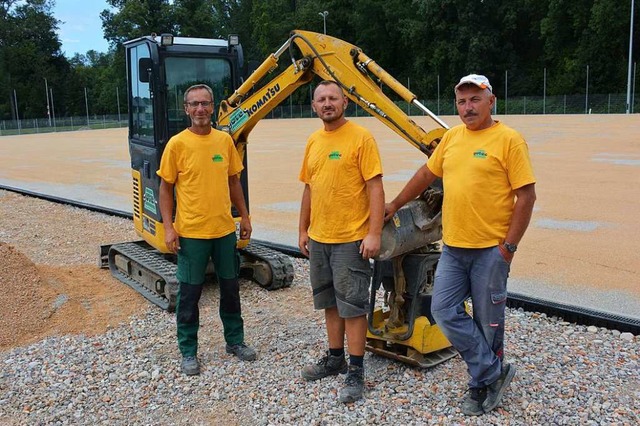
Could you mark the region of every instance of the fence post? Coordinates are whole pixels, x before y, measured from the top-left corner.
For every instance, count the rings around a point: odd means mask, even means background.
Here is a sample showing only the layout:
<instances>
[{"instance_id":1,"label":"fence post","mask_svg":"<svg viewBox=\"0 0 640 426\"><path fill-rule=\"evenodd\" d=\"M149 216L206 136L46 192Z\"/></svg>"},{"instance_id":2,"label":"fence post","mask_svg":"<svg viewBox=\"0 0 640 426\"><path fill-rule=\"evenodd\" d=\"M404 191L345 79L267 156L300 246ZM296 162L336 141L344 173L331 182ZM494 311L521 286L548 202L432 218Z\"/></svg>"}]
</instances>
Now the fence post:
<instances>
[{"instance_id":1,"label":"fence post","mask_svg":"<svg viewBox=\"0 0 640 426\"><path fill-rule=\"evenodd\" d=\"M544 69L544 74L543 93L543 115L546 114L546 66Z\"/></svg>"},{"instance_id":2,"label":"fence post","mask_svg":"<svg viewBox=\"0 0 640 426\"><path fill-rule=\"evenodd\" d=\"M505 96L504 100L505 104L505 110L504 114L507 115L508 89L507 78L508 80L508 71L505 71Z\"/></svg>"},{"instance_id":3,"label":"fence post","mask_svg":"<svg viewBox=\"0 0 640 426\"><path fill-rule=\"evenodd\" d=\"M589 113L588 112L588 98L589 78L589 65L587 65L586 68L586 81L585 100L585 114Z\"/></svg>"}]
</instances>

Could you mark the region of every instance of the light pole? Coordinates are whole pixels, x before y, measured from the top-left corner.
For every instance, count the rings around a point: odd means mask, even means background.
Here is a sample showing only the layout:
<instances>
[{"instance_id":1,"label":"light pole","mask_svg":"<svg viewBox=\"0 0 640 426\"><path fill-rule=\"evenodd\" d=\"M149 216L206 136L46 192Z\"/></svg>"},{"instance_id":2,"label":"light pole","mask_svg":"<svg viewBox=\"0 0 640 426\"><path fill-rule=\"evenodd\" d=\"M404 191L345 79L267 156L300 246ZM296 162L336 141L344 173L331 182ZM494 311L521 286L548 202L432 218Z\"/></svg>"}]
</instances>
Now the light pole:
<instances>
[{"instance_id":1,"label":"light pole","mask_svg":"<svg viewBox=\"0 0 640 426\"><path fill-rule=\"evenodd\" d=\"M329 12L325 10L326 11L320 12L318 14L323 17L323 33L326 34L326 18L329 13Z\"/></svg>"},{"instance_id":2,"label":"light pole","mask_svg":"<svg viewBox=\"0 0 640 426\"><path fill-rule=\"evenodd\" d=\"M630 28L629 48L628 69L627 93L626 106L626 114L629 114L631 111L631 87L632 65L633 39L634 10L634 0L632 0L631 3Z\"/></svg>"},{"instance_id":3,"label":"light pole","mask_svg":"<svg viewBox=\"0 0 640 426\"><path fill-rule=\"evenodd\" d=\"M44 78L45 84L45 91L47 103L47 114L49 123L49 127L51 127L51 118L50 107L49 94L48 83L46 78Z\"/></svg>"},{"instance_id":4,"label":"light pole","mask_svg":"<svg viewBox=\"0 0 640 426\"><path fill-rule=\"evenodd\" d=\"M89 127L89 120L88 103L87 89L88 88L84 87L85 100L85 104L87 121L87 127Z\"/></svg>"}]
</instances>

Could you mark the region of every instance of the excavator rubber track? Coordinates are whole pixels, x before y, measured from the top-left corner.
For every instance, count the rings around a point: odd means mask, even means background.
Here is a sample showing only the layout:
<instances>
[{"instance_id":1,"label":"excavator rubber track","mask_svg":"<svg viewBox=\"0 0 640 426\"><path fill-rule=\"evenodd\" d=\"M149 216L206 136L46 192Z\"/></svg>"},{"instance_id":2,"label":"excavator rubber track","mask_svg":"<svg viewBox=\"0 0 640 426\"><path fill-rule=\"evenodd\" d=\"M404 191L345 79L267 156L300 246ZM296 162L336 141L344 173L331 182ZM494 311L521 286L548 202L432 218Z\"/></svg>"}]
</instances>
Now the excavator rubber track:
<instances>
[{"instance_id":1,"label":"excavator rubber track","mask_svg":"<svg viewBox=\"0 0 640 426\"><path fill-rule=\"evenodd\" d=\"M130 242L111 245L108 252L108 264L112 275L138 292L147 299L161 308L170 312L175 311L179 286L176 278L177 264L165 258L162 254L143 242Z\"/></svg>"},{"instance_id":2,"label":"excavator rubber track","mask_svg":"<svg viewBox=\"0 0 640 426\"><path fill-rule=\"evenodd\" d=\"M170 312L175 311L179 284L176 278L177 266L173 261L143 241L113 244L108 249L108 266L113 276L131 287L157 306ZM290 257L278 251L257 243L251 243L239 251L242 259L240 267L242 275L253 280L265 290L275 290L291 286L294 276L294 268Z\"/></svg>"},{"instance_id":3,"label":"excavator rubber track","mask_svg":"<svg viewBox=\"0 0 640 426\"><path fill-rule=\"evenodd\" d=\"M292 286L294 275L294 271L293 264L290 257L278 251L257 243L251 242L244 248L239 250L244 259L241 265L241 274L247 271L251 271L249 278L253 279L260 286L268 290L275 290Z\"/></svg>"}]
</instances>

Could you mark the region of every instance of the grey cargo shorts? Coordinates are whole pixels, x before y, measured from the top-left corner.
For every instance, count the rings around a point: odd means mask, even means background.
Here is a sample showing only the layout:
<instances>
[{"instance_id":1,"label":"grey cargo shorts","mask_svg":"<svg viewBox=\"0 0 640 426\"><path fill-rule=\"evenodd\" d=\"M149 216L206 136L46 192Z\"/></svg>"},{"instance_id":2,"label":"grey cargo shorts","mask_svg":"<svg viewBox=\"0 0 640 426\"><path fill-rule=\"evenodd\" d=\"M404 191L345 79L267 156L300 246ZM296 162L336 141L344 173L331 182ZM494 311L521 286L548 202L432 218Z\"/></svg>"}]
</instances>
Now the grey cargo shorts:
<instances>
[{"instance_id":1,"label":"grey cargo shorts","mask_svg":"<svg viewBox=\"0 0 640 426\"><path fill-rule=\"evenodd\" d=\"M366 315L369 310L369 292L372 273L372 268L368 259L363 259L359 251L361 241L335 244L326 244L309 239L310 278L313 294L314 308L318 310L337 307L340 318L351 318Z\"/></svg>"}]
</instances>

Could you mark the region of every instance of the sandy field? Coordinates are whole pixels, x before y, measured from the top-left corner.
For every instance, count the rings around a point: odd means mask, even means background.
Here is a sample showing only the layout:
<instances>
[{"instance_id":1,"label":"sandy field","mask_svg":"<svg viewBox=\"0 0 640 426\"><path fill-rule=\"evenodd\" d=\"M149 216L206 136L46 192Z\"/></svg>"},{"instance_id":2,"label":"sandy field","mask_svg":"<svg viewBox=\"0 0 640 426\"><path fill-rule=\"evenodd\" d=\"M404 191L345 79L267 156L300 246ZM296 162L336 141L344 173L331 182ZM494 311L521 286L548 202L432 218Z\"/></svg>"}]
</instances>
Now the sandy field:
<instances>
[{"instance_id":1,"label":"sandy field","mask_svg":"<svg viewBox=\"0 0 640 426\"><path fill-rule=\"evenodd\" d=\"M496 118L519 130L528 141L537 181L536 189L538 197L531 225L520 246L512 267L510 291L563 303L640 318L640 225L637 219L640 206L640 117L636 115L548 116L500 116ZM101 130L0 137L0 184L45 193L131 212L130 171L126 129ZM298 210L302 186L297 177L306 137L321 125L318 119L264 120L252 132L249 149L250 206L256 238L296 246ZM383 162L386 199L392 199L426 157L374 118L353 118L373 131L379 144ZM427 130L436 126L427 117L415 117L415 121ZM458 117L444 116L443 120L452 126L459 122Z\"/></svg>"}]
</instances>

